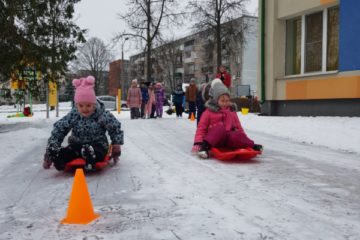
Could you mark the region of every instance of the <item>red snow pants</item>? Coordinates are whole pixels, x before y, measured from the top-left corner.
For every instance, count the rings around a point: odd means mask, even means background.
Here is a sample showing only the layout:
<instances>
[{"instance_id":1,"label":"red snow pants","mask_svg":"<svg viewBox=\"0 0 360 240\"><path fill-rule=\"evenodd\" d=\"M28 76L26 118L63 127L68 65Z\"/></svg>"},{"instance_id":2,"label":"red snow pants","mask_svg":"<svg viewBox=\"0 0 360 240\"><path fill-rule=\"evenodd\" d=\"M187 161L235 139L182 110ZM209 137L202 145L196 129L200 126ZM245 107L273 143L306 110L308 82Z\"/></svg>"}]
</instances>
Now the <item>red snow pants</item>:
<instances>
[{"instance_id":1,"label":"red snow pants","mask_svg":"<svg viewBox=\"0 0 360 240\"><path fill-rule=\"evenodd\" d=\"M211 128L210 128L208 132L204 138L204 142L205 141L210 144L211 147L220 147L232 149L241 148L251 147L251 149L254 145L254 141L248 138L246 134L242 132L237 130L233 131L226 131L225 127L222 125L218 125Z\"/></svg>"}]
</instances>

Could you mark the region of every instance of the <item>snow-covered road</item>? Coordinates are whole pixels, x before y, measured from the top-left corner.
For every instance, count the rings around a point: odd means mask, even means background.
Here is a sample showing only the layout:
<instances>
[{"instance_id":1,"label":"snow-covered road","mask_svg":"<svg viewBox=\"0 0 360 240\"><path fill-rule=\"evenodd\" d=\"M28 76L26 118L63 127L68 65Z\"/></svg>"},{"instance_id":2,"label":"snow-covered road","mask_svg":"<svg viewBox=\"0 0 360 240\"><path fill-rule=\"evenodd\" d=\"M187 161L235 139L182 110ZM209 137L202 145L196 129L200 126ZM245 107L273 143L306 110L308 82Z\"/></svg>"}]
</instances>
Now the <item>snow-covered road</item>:
<instances>
[{"instance_id":1,"label":"snow-covered road","mask_svg":"<svg viewBox=\"0 0 360 240\"><path fill-rule=\"evenodd\" d=\"M65 216L73 180L72 175L51 170L42 170L41 160L46 142L52 128L51 122L45 121L27 125L35 135L23 136L34 143L19 152L15 160L3 165L0 174L0 239L137 239L150 240L161 239L188 240L217 239L221 240L244 239L257 239L261 240L278 239L360 239L360 158L358 154L338 151L297 142L256 132L247 131L249 136L266 147L263 155L251 161L235 163L225 163L214 160L201 160L189 154L192 143L196 124L185 119L166 118L155 120L121 120L125 135L125 143L119 164L102 172L87 174L86 178L95 211L102 216L88 225L61 225L60 220ZM12 135L7 131L0 134L1 142Z\"/></svg>"}]
</instances>

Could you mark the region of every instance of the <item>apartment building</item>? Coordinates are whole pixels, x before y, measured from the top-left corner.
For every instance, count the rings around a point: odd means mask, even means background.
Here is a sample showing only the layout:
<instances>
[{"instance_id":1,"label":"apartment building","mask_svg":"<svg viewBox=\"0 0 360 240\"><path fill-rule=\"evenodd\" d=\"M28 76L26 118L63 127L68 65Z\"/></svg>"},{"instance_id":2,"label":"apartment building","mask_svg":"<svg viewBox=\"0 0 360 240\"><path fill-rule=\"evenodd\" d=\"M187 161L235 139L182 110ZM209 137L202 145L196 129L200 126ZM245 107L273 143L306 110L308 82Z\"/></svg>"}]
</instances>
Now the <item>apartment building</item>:
<instances>
[{"instance_id":1,"label":"apartment building","mask_svg":"<svg viewBox=\"0 0 360 240\"><path fill-rule=\"evenodd\" d=\"M213 35L208 31L202 31L197 33L163 44L153 49L152 58L152 66L151 73L152 81L160 81L164 82L166 87L171 90L179 83L188 83L191 78L195 78L199 84L201 82L206 82L213 79L217 72L215 43ZM230 22L224 23L223 27L232 28L232 35L224 36L222 43L222 64L225 65L232 78L231 94L237 97L245 85L249 90L248 94L256 95L257 91L257 47L258 21L257 17L247 16L243 16ZM136 78L141 79L145 79L145 57L144 52L130 57L130 79Z\"/></svg>"}]
</instances>

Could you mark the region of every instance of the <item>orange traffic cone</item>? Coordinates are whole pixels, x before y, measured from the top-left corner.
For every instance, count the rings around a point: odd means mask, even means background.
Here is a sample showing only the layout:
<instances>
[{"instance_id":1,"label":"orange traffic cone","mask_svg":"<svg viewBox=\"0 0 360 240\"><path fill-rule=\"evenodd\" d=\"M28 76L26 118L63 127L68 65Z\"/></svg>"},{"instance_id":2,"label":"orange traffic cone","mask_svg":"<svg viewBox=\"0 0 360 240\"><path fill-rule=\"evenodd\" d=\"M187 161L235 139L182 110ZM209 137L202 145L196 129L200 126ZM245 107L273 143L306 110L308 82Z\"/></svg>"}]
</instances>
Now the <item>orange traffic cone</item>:
<instances>
[{"instance_id":1,"label":"orange traffic cone","mask_svg":"<svg viewBox=\"0 0 360 240\"><path fill-rule=\"evenodd\" d=\"M191 113L191 117L190 120L193 121L195 120L194 113Z\"/></svg>"},{"instance_id":2,"label":"orange traffic cone","mask_svg":"<svg viewBox=\"0 0 360 240\"><path fill-rule=\"evenodd\" d=\"M83 169L79 168L76 171L74 180L71 194L67 211L67 216L60 222L63 224L87 224L99 217L100 215L94 213L92 204L89 193L87 187L86 180L84 174Z\"/></svg>"}]
</instances>

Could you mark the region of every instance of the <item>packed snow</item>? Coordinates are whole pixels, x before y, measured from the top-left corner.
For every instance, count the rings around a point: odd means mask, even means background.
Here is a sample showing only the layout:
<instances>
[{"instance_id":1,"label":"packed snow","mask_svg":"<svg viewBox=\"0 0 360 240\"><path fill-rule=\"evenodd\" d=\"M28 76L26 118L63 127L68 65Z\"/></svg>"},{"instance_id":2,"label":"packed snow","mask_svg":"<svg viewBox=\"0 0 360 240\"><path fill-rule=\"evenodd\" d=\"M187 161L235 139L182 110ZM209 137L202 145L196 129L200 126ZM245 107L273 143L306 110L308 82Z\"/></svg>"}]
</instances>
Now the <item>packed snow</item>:
<instances>
[{"instance_id":1,"label":"packed snow","mask_svg":"<svg viewBox=\"0 0 360 240\"><path fill-rule=\"evenodd\" d=\"M44 105L34 105L34 117L16 118L6 118L16 112L12 106L0 106L0 150L3 154L0 159L0 239L154 239L196 239L328 239L360 239L360 117L279 117L259 116L255 114L239 115L240 120L249 137L264 145L264 153L250 161L225 163L213 159L201 160L190 154L197 122L188 121L186 113L182 119L165 114L163 119L144 119L130 120L129 111L112 112L121 121L125 136L125 144L122 148L122 156L118 165L98 173L87 173L86 178L94 209L101 217L87 225L63 225L59 222L65 217L73 180L72 174L42 169L41 165L46 143L52 129L52 124L58 119L53 110L47 120ZM61 103L59 114L61 118L70 110L70 103Z\"/></svg>"}]
</instances>

